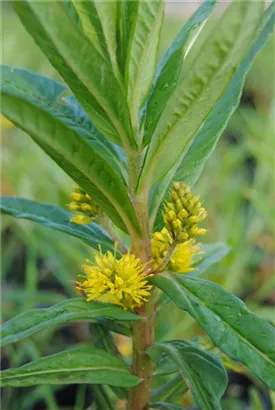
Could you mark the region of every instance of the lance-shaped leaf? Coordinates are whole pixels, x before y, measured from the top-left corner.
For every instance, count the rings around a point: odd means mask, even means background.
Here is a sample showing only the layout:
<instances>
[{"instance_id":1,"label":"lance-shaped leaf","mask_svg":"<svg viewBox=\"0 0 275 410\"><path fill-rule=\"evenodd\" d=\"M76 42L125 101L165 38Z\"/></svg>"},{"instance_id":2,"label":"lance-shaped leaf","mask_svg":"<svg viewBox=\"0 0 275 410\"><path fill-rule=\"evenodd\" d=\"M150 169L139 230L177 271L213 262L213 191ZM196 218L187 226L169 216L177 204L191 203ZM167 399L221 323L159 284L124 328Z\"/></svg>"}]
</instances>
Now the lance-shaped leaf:
<instances>
[{"instance_id":1,"label":"lance-shaped leaf","mask_svg":"<svg viewBox=\"0 0 275 410\"><path fill-rule=\"evenodd\" d=\"M245 76L257 54L265 43L274 29L274 11L275 5L273 2L264 14L256 36L239 68L234 75L225 94L219 99L214 108L209 114L205 122L202 127L195 136L194 140L186 154L178 164L169 171L164 179L153 187L150 204L151 224L156 223L156 227L161 226L162 213L158 212L160 205L167 194L167 190L172 180L188 182L191 186L195 183L203 169L206 162L215 148L221 134L228 122L231 116L238 105L244 82Z\"/></svg>"},{"instance_id":2,"label":"lance-shaped leaf","mask_svg":"<svg viewBox=\"0 0 275 410\"><path fill-rule=\"evenodd\" d=\"M94 137L95 141L88 135L69 118L64 117L63 111L60 112L59 103L54 103L58 93L59 84L52 82L44 77L34 75L25 70L15 69L4 66L2 72L2 110L5 116L29 134L47 154L51 156L65 172L75 180L86 192L91 193L102 208L114 222L131 230L133 225L137 226L136 217L125 186L121 172L114 161L107 162L111 156L106 153L103 142L97 143L98 139ZM49 90L47 95L47 86Z\"/></svg>"},{"instance_id":3,"label":"lance-shaped leaf","mask_svg":"<svg viewBox=\"0 0 275 410\"><path fill-rule=\"evenodd\" d=\"M139 183L138 191L151 181L153 184L160 180L184 155L198 131L217 102L225 92L234 74L240 65L257 31L263 7L263 3L254 1L240 2L234 1L219 20L200 50L191 69L185 75L182 82L178 86L169 100L161 116L151 140L144 163Z\"/></svg>"},{"instance_id":4,"label":"lance-shaped leaf","mask_svg":"<svg viewBox=\"0 0 275 410\"><path fill-rule=\"evenodd\" d=\"M129 312L121 310L121 308L113 305L94 301L88 302L80 298L76 298L61 302L49 308L35 309L22 313L1 326L1 346L16 342L32 335L50 326L58 325L70 322L83 321L94 321L98 318L102 318L106 317L112 319L123 321L139 320L139 316Z\"/></svg>"},{"instance_id":5,"label":"lance-shaped leaf","mask_svg":"<svg viewBox=\"0 0 275 410\"><path fill-rule=\"evenodd\" d=\"M102 350L84 346L71 349L56 354L41 358L15 369L6 370L1 372L0 382L2 386L22 387L43 384L72 384L76 383L83 384L104 384L121 387L132 387L138 384L140 379L130 373L124 362L117 358Z\"/></svg>"},{"instance_id":6,"label":"lance-shaped leaf","mask_svg":"<svg viewBox=\"0 0 275 410\"><path fill-rule=\"evenodd\" d=\"M231 82L225 94L218 102L202 127L197 134L193 142L178 168L175 174L174 180L179 181L186 181L192 185L197 181L203 169L206 162L214 150L221 134L225 128L229 120L239 103L245 77L253 61L257 54L268 39L271 33L274 32L275 16L275 3L273 2L269 7L264 14L258 33L241 65L233 77Z\"/></svg>"},{"instance_id":7,"label":"lance-shaped leaf","mask_svg":"<svg viewBox=\"0 0 275 410\"><path fill-rule=\"evenodd\" d=\"M215 283L197 278L178 274L165 273L154 276L150 281L163 290L178 307L188 312L201 326L217 346L231 358L240 361L246 365L254 374L271 388L275 388L275 328L270 324L247 309L244 303L238 298L225 290Z\"/></svg>"},{"instance_id":8,"label":"lance-shaped leaf","mask_svg":"<svg viewBox=\"0 0 275 410\"><path fill-rule=\"evenodd\" d=\"M70 222L71 214L63 209L53 205L45 203L41 203L17 197L2 197L0 203L0 208L2 213L14 216L15 217L30 220L39 224L68 234L78 238L90 246L98 250L100 245L104 253L108 250L114 251L114 243L107 233L98 225L94 223L87 225L81 225Z\"/></svg>"},{"instance_id":9,"label":"lance-shaped leaf","mask_svg":"<svg viewBox=\"0 0 275 410\"><path fill-rule=\"evenodd\" d=\"M132 6L127 7L127 11L131 14L132 20L127 24L130 24L130 36L128 44L126 67L125 71L128 103L129 104L132 123L134 127L138 127L139 113L140 109L148 95L154 75L155 71L160 34L163 19L164 9L164 0L144 0L142 1L134 1Z\"/></svg>"},{"instance_id":10,"label":"lance-shaped leaf","mask_svg":"<svg viewBox=\"0 0 275 410\"><path fill-rule=\"evenodd\" d=\"M68 1L64 0L63 4L68 14L73 21L94 46L99 53L109 56L109 58L116 76L119 81L121 80L116 56L117 48L117 34L119 30L119 18L118 11L120 2L114 1L111 2L91 0L75 1Z\"/></svg>"},{"instance_id":11,"label":"lance-shaped leaf","mask_svg":"<svg viewBox=\"0 0 275 410\"><path fill-rule=\"evenodd\" d=\"M206 0L192 16L180 31L158 64L156 74L154 78L153 85L150 95L145 107L144 142L143 140L144 146L148 144L161 114L166 105L169 98L175 89L179 79L182 67L183 60L190 44L190 41L195 30L200 28L210 14L215 4L215 0Z\"/></svg>"},{"instance_id":12,"label":"lance-shaped leaf","mask_svg":"<svg viewBox=\"0 0 275 410\"><path fill-rule=\"evenodd\" d=\"M109 57L99 50L98 43L90 36L84 35L77 22L70 14L66 2L52 1L33 2L27 0L18 2L14 0L13 5L16 12L24 25L54 67L61 75L98 129L102 134L119 144L136 146L131 127L125 92L114 72Z\"/></svg>"},{"instance_id":13,"label":"lance-shaped leaf","mask_svg":"<svg viewBox=\"0 0 275 410\"><path fill-rule=\"evenodd\" d=\"M176 340L168 342L157 343L149 349L149 353L158 364L168 358L172 365L172 371L175 367L183 378L190 389L199 408L206 410L221 410L220 400L225 391L227 384L227 375L220 359L216 356L199 348L196 344L189 341Z\"/></svg>"}]
</instances>

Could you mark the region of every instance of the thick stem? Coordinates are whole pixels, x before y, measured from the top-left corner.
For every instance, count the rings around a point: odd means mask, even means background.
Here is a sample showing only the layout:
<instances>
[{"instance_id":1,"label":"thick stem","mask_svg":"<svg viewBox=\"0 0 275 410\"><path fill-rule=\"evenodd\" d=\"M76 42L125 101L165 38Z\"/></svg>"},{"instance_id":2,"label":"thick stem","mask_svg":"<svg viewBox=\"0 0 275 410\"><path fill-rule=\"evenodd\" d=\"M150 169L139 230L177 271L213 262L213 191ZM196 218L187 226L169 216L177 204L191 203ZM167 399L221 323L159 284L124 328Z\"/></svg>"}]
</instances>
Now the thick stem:
<instances>
[{"instance_id":1,"label":"thick stem","mask_svg":"<svg viewBox=\"0 0 275 410\"><path fill-rule=\"evenodd\" d=\"M133 347L132 368L132 372L142 380L140 384L134 388L130 390L128 405L127 410L143 410L147 409L150 401L151 382L153 371L153 363L150 357L146 353L146 349L154 343L155 320L154 309L154 296L152 295L148 302L135 313L139 314L143 319L140 321L133 324Z\"/></svg>"}]
</instances>

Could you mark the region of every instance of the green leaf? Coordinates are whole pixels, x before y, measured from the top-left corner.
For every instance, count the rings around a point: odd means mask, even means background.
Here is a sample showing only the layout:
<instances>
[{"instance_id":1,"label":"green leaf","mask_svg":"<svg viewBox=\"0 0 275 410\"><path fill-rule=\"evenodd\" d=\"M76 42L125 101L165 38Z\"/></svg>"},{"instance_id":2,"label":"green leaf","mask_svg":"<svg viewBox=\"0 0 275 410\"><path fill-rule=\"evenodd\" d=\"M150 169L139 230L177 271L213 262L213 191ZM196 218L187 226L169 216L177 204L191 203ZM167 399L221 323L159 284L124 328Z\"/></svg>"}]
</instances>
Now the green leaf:
<instances>
[{"instance_id":1,"label":"green leaf","mask_svg":"<svg viewBox=\"0 0 275 410\"><path fill-rule=\"evenodd\" d=\"M176 376L156 389L152 391L151 397L155 400L162 401L173 400L176 396L180 396L181 397L187 392L188 388L186 384L180 375L176 375Z\"/></svg>"},{"instance_id":2,"label":"green leaf","mask_svg":"<svg viewBox=\"0 0 275 410\"><path fill-rule=\"evenodd\" d=\"M0 381L2 386L22 387L43 384L72 384L76 383L83 384L104 384L121 387L132 387L138 384L140 380L135 376L129 373L129 370L123 362L119 359L102 350L89 347L77 347L56 354L41 358L15 369L11 369L2 371Z\"/></svg>"},{"instance_id":3,"label":"green leaf","mask_svg":"<svg viewBox=\"0 0 275 410\"><path fill-rule=\"evenodd\" d=\"M158 363L168 358L172 364L172 368L175 367L183 378L191 390L198 407L205 410L221 410L220 400L224 393L227 385L227 375L220 359L216 356L199 348L195 343L189 341L175 340L173 341L158 343L149 349L148 353Z\"/></svg>"},{"instance_id":4,"label":"green leaf","mask_svg":"<svg viewBox=\"0 0 275 410\"><path fill-rule=\"evenodd\" d=\"M79 22L69 12L65 2L57 1L46 2L14 1L13 6L20 19L37 44L46 55L53 66L61 75L98 129L104 135L116 143L121 144L136 146L132 132L125 91L114 72L109 56L102 52L95 37L84 35L79 26ZM84 3L88 7L95 3ZM108 7L113 8L112 4L108 2Z\"/></svg>"},{"instance_id":5,"label":"green leaf","mask_svg":"<svg viewBox=\"0 0 275 410\"><path fill-rule=\"evenodd\" d=\"M11 215L17 218L27 219L53 229L63 232L80 239L85 243L98 250L100 245L104 253L108 250L114 251L114 245L112 240L106 232L98 225L94 223L87 225L80 225L70 222L71 214L68 212L56 206L50 204L37 202L17 197L1 197L0 208L2 213Z\"/></svg>"},{"instance_id":6,"label":"green leaf","mask_svg":"<svg viewBox=\"0 0 275 410\"><path fill-rule=\"evenodd\" d=\"M199 275L206 271L209 267L223 259L230 251L231 249L229 246L224 243L220 242L216 242L218 243L208 244L203 244L202 243L201 248L204 253L201 260L197 263L193 266L197 269L190 273L190 275Z\"/></svg>"},{"instance_id":7,"label":"green leaf","mask_svg":"<svg viewBox=\"0 0 275 410\"><path fill-rule=\"evenodd\" d=\"M274 10L275 6L274 1L269 7L264 14L257 36L251 45L245 58L233 77L225 94L217 103L200 130L197 134L193 142L178 168L175 175L174 180L179 181L185 181L192 185L197 181L203 169L206 162L214 150L221 134L227 125L228 121L238 105L243 87L245 76L251 66L254 59L271 34L274 30L274 18L275 14Z\"/></svg>"},{"instance_id":8,"label":"green leaf","mask_svg":"<svg viewBox=\"0 0 275 410\"><path fill-rule=\"evenodd\" d=\"M81 29L83 33L100 53L109 56L110 63L112 64L113 70L118 80L121 81L121 75L119 71L116 55L117 47L117 33L118 29L117 25L118 17L118 2L114 1L110 2L102 1L85 0L80 2L78 1L65 1L62 3L67 10L67 12L76 25Z\"/></svg>"},{"instance_id":9,"label":"green leaf","mask_svg":"<svg viewBox=\"0 0 275 410\"><path fill-rule=\"evenodd\" d=\"M19 341L36 333L49 326L57 325L70 322L81 321L93 321L99 318L105 317L121 321L139 320L138 316L130 312L124 311L118 307L111 304L107 304L95 301L87 302L83 299L79 298L72 299L61 302L49 308L38 309L34 309L19 315L4 324L1 328L1 344L2 346Z\"/></svg>"},{"instance_id":10,"label":"green leaf","mask_svg":"<svg viewBox=\"0 0 275 410\"><path fill-rule=\"evenodd\" d=\"M126 77L127 95L133 127L138 129L139 116L139 112L149 93L155 71L160 34L163 19L164 9L164 0L158 0L154 1L148 0L134 1L132 6L128 6L127 10L132 17L129 23L130 35L128 42L127 56L125 73Z\"/></svg>"},{"instance_id":11,"label":"green leaf","mask_svg":"<svg viewBox=\"0 0 275 410\"><path fill-rule=\"evenodd\" d=\"M150 204L150 214L151 225L154 225L157 215L156 227L161 226L161 219L162 215L161 210L158 212L160 206L163 200L167 195L168 188L172 180L179 181L186 181L192 186L197 180L206 162L215 148L221 134L228 122L231 116L238 105L244 82L245 76L257 54L267 40L269 36L274 30L274 3L272 3L263 16L256 38L252 43L246 56L238 69L234 75L225 94L221 97L207 117L205 122L199 131L195 134L195 138L186 154L176 167L170 170L162 181L156 184L152 189Z\"/></svg>"},{"instance_id":12,"label":"green leaf","mask_svg":"<svg viewBox=\"0 0 275 410\"><path fill-rule=\"evenodd\" d=\"M144 137L144 145L148 144L162 112L165 107L170 96L171 96L177 85L180 75L184 58L193 35L194 31L199 28L203 24L210 14L215 4L215 0L206 0L192 16L180 31L158 64L157 69L152 88L148 101L146 103L145 112Z\"/></svg>"},{"instance_id":13,"label":"green leaf","mask_svg":"<svg viewBox=\"0 0 275 410\"><path fill-rule=\"evenodd\" d=\"M41 76L33 74L25 70L15 69L5 66L2 70L2 110L5 116L29 134L41 148L57 162L59 166L81 186L87 192L91 194L101 207L114 222L125 229L125 224L130 231L133 223L138 230L136 217L120 170L113 160L104 143L92 130L88 133L84 127L74 123L70 116L71 112L78 108L71 107L64 116L66 108L60 108L63 102L59 98L62 89L58 83Z\"/></svg>"},{"instance_id":14,"label":"green leaf","mask_svg":"<svg viewBox=\"0 0 275 410\"><path fill-rule=\"evenodd\" d=\"M267 385L271 388L275 388L275 328L269 323L248 310L244 303L239 299L216 284L212 282L193 277L178 274L164 273L155 276L149 280L162 290L180 308L188 312L200 325L219 348L231 358L242 362L252 372Z\"/></svg>"},{"instance_id":15,"label":"green leaf","mask_svg":"<svg viewBox=\"0 0 275 410\"><path fill-rule=\"evenodd\" d=\"M167 402L153 402L151 403L150 404L150 408L152 408L160 410L184 410L184 408L182 406Z\"/></svg>"},{"instance_id":16,"label":"green leaf","mask_svg":"<svg viewBox=\"0 0 275 410\"><path fill-rule=\"evenodd\" d=\"M196 134L214 108L218 100L222 97L245 56L250 45L257 32L263 6L262 2L255 2L251 1L243 2L234 1L218 21L216 26L199 51L192 68L187 72L169 100L162 114L152 137L145 159L138 187L139 191L148 183L156 183L174 166L181 160L191 144Z\"/></svg>"}]
</instances>

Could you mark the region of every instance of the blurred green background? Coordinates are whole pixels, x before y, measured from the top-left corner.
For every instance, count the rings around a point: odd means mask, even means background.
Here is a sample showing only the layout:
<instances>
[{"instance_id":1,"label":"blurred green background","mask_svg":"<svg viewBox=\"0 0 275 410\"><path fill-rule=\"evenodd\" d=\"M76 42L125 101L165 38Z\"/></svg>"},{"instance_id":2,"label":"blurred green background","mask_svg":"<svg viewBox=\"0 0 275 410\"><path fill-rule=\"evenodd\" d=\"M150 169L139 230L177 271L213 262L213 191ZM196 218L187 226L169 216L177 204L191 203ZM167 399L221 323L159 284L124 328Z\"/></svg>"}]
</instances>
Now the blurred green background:
<instances>
[{"instance_id":1,"label":"blurred green background","mask_svg":"<svg viewBox=\"0 0 275 410\"><path fill-rule=\"evenodd\" d=\"M232 118L194 189L200 195L209 214L207 225L208 233L205 242L226 242L232 249L223 260L206 272L205 276L219 283L242 298L253 311L275 324L275 240L274 236L275 224L275 175L274 171L275 161L274 93L275 87L275 39L272 38L259 55L248 75L240 106ZM35 307L48 306L75 294L73 284L84 258L89 256L91 251L77 240L25 221L20 221L4 216L2 222L2 320L6 321L15 315ZM17 195L35 200L49 202L65 207L69 200L72 182L42 150L23 132L10 126L2 118L2 194L7 195ZM64 388L41 386L27 389L4 389L2 410L76 409L81 410L96 401L97 392L85 386L72 386ZM3 63L26 68L57 79L58 75L27 33L7 2L2 4L2 57ZM3 349L2 356L2 367L13 367L47 354L65 349L69 345L82 340L83 329L78 325L70 325L62 328L45 330L36 336ZM241 368L229 372L230 384L223 402L224 410L250 410L272 409L272 394ZM159 315L161 324L157 329L158 338L189 338L202 334L192 319L168 303ZM160 56L178 31L187 15L178 15L174 7L174 14L167 14L161 39ZM129 349L129 340L118 338L119 347L126 353ZM192 408L189 395L183 400L187 408Z\"/></svg>"}]
</instances>

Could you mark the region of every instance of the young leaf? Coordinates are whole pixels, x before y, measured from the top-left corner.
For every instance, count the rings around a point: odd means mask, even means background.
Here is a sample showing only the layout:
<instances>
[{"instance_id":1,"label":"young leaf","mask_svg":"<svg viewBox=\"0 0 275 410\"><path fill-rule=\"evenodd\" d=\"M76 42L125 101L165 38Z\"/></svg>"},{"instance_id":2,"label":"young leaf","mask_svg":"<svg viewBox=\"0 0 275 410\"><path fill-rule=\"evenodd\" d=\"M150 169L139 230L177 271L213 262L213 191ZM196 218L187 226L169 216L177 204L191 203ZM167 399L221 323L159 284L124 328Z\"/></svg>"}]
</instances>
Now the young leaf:
<instances>
[{"instance_id":1,"label":"young leaf","mask_svg":"<svg viewBox=\"0 0 275 410\"><path fill-rule=\"evenodd\" d=\"M138 187L138 191L151 181L153 184L160 180L184 155L196 134L217 102L225 92L233 76L246 54L251 42L256 34L263 6L262 2L240 2L234 1L219 20L213 31L207 39L198 54L192 69L188 71L168 102L157 125L147 152Z\"/></svg>"},{"instance_id":2,"label":"young leaf","mask_svg":"<svg viewBox=\"0 0 275 410\"><path fill-rule=\"evenodd\" d=\"M219 358L212 354L201 349L194 343L187 341L175 340L170 342L157 343L149 349L148 353L152 356L154 360L158 363L164 360L168 357L172 364L179 372L191 390L198 407L205 410L221 410L220 400L225 391L227 384L227 374Z\"/></svg>"},{"instance_id":3,"label":"young leaf","mask_svg":"<svg viewBox=\"0 0 275 410\"><path fill-rule=\"evenodd\" d=\"M266 321L249 311L242 301L216 284L212 282L193 277L170 273L164 273L155 276L149 280L161 289L180 308L188 312L201 326L217 346L231 358L240 361L246 365L254 374L271 388L275 388L275 328Z\"/></svg>"},{"instance_id":4,"label":"young leaf","mask_svg":"<svg viewBox=\"0 0 275 410\"><path fill-rule=\"evenodd\" d=\"M239 68L234 75L226 92L222 98L217 103L200 130L197 134L193 142L178 168L175 174L174 180L179 181L186 181L193 186L201 174L206 162L214 150L221 134L225 128L232 114L238 106L244 82L245 76L251 66L253 61L257 54L268 39L271 33L274 32L275 12L275 3L273 2L265 12L256 37L251 45L245 58Z\"/></svg>"},{"instance_id":5,"label":"young leaf","mask_svg":"<svg viewBox=\"0 0 275 410\"><path fill-rule=\"evenodd\" d=\"M78 347L39 359L15 369L6 370L1 372L0 382L2 386L22 387L43 384L85 384L104 384L121 387L133 387L139 383L139 378L131 374L125 364L119 359L102 350L89 347Z\"/></svg>"},{"instance_id":6,"label":"young leaf","mask_svg":"<svg viewBox=\"0 0 275 410\"><path fill-rule=\"evenodd\" d=\"M154 75L156 64L160 32L162 24L164 11L164 0L144 0L142 1L134 1L134 4L127 9L132 14L132 18L130 30L130 36L128 44L126 67L125 73L126 77L127 94L128 102L130 109L131 118L134 128L138 128L139 112L149 92Z\"/></svg>"},{"instance_id":7,"label":"young leaf","mask_svg":"<svg viewBox=\"0 0 275 410\"><path fill-rule=\"evenodd\" d=\"M136 146L131 127L130 118L124 89L116 77L108 56L98 50L98 44L93 42L91 37L87 38L79 28L79 24L70 15L66 6L66 2L56 1L50 1L34 2L28 0L18 2L14 0L13 7L28 31L41 49L46 55L53 66L61 75L100 132L105 136L118 144Z\"/></svg>"},{"instance_id":8,"label":"young leaf","mask_svg":"<svg viewBox=\"0 0 275 410\"><path fill-rule=\"evenodd\" d=\"M203 24L210 14L215 4L215 0L206 0L192 16L180 31L158 64L155 77L153 82L153 86L148 100L146 103L145 111L144 138L143 144L146 145L149 143L154 130L162 112L169 98L176 87L181 72L183 60L194 31L199 28Z\"/></svg>"},{"instance_id":9,"label":"young leaf","mask_svg":"<svg viewBox=\"0 0 275 410\"><path fill-rule=\"evenodd\" d=\"M54 100L59 94L55 87L59 85L53 83L44 77L34 75L25 70L15 69L4 66L2 72L2 110L5 116L29 134L47 154L51 156L65 172L73 178L86 192L91 193L102 208L115 222L121 226L126 225L130 231L133 223L137 228L136 217L131 203L120 171L114 162L106 163L109 156L103 144L97 144L90 140L87 135L74 124L72 120L64 118L59 106ZM47 98L47 88L49 89Z\"/></svg>"},{"instance_id":10,"label":"young leaf","mask_svg":"<svg viewBox=\"0 0 275 410\"><path fill-rule=\"evenodd\" d=\"M211 112L210 112L201 128L195 135L195 137L189 149L181 161L173 168L167 174L164 179L153 187L150 204L151 224L154 225L158 213L156 226L160 225L161 212L157 213L161 203L167 194L167 190L172 180L188 182L192 186L196 182L206 162L215 148L221 134L228 122L231 116L238 105L244 82L245 76L257 54L274 30L274 11L275 5L273 2L264 14L260 25L256 37L251 44L246 56L234 75L224 95L218 101Z\"/></svg>"},{"instance_id":11,"label":"young leaf","mask_svg":"<svg viewBox=\"0 0 275 410\"><path fill-rule=\"evenodd\" d=\"M1 197L0 208L2 213L11 215L17 218L27 219L45 226L68 234L78 238L90 246L98 250L100 245L104 253L108 250L114 251L114 245L112 240L106 232L98 225L94 223L87 225L80 225L70 222L71 214L68 212L56 206L50 204L37 202L17 197Z\"/></svg>"},{"instance_id":12,"label":"young leaf","mask_svg":"<svg viewBox=\"0 0 275 410\"><path fill-rule=\"evenodd\" d=\"M23 313L10 320L1 326L1 346L16 342L34 334L49 326L59 325L65 323L79 321L95 321L96 319L105 317L121 321L126 321L137 320L140 318L131 312L123 311L118 307L111 304L107 304L95 301L87 302L83 299L79 298L75 298L61 302L49 308L38 309L34 309Z\"/></svg>"}]
</instances>

